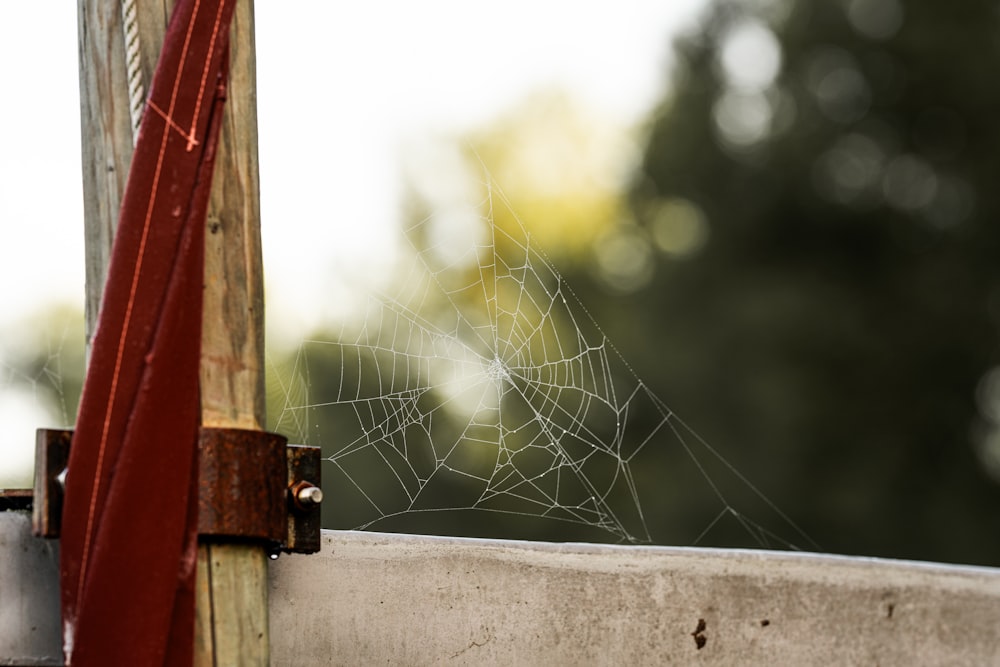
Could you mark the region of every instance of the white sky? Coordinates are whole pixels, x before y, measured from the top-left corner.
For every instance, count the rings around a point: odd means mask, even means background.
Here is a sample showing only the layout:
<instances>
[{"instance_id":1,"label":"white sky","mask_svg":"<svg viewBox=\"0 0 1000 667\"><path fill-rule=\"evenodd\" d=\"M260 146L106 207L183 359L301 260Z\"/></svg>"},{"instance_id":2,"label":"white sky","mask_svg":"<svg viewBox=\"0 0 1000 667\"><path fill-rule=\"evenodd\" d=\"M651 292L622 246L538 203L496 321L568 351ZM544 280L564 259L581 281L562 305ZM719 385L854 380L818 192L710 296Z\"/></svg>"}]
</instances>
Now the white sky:
<instances>
[{"instance_id":1,"label":"white sky","mask_svg":"<svg viewBox=\"0 0 1000 667\"><path fill-rule=\"evenodd\" d=\"M335 274L379 270L380 254L396 222L402 143L427 134L453 134L488 123L531 92L558 86L625 125L639 120L662 93L672 34L690 23L706 0L512 0L491 4L456 0L340 2L256 0L262 223L269 320L281 320L283 329L302 332L337 309L337 294L323 290ZM6 2L0 28L0 126L3 130L0 158L0 336L10 335L12 323L55 302L83 305L83 248L77 59L76 2ZM0 417L18 414L37 419L0 385ZM4 469L16 463L6 452L23 445L0 442L0 487Z\"/></svg>"}]
</instances>

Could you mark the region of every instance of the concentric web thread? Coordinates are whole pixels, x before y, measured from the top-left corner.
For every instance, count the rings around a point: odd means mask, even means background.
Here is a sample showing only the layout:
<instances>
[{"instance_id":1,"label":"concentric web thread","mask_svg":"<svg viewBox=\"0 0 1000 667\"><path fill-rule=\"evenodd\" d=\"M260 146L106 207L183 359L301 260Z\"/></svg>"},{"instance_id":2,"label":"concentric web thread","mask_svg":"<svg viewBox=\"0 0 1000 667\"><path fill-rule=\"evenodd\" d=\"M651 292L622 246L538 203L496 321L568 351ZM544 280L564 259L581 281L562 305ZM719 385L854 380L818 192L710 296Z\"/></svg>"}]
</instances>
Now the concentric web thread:
<instances>
[{"instance_id":1,"label":"concentric web thread","mask_svg":"<svg viewBox=\"0 0 1000 667\"><path fill-rule=\"evenodd\" d=\"M380 529L397 516L467 510L566 522L599 529L616 541L638 543L653 541L642 497L658 489L641 489L638 475L669 486L672 470L652 471L642 469L645 452L667 448L682 451L702 479L718 510L701 535L725 518L735 519L759 546L793 546L738 511L703 463L709 459L780 517L784 529L801 534L794 524L690 429L638 377L516 218L508 228L494 224L493 207L508 205L501 191L487 182L482 215L468 220L476 233L457 228L449 216L428 216L405 230L412 260L402 273L397 292L369 297L363 317L327 340L307 340L300 347L291 380L285 381L278 429L324 449L324 486L347 487L355 523L340 527Z\"/></svg>"}]
</instances>

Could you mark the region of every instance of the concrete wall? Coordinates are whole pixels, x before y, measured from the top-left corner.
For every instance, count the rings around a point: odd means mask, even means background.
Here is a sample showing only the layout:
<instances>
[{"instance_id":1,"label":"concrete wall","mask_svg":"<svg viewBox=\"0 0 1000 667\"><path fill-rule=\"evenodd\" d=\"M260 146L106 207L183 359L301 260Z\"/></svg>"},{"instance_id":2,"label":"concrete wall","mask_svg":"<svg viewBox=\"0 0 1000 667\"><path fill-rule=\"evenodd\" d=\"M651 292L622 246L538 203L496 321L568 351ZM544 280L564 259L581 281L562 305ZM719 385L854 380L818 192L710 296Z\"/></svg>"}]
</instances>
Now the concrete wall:
<instances>
[{"instance_id":1,"label":"concrete wall","mask_svg":"<svg viewBox=\"0 0 1000 667\"><path fill-rule=\"evenodd\" d=\"M400 664L605 665L906 665L923 664L974 665L1000 664L1000 569L767 552L542 544L324 531L323 552L310 556L283 556L271 566L272 664L282 666ZM31 537L27 513L0 513L0 664L59 664L57 557L53 544Z\"/></svg>"},{"instance_id":2,"label":"concrete wall","mask_svg":"<svg viewBox=\"0 0 1000 667\"><path fill-rule=\"evenodd\" d=\"M272 656L275 665L470 664L519 665L977 665L1000 664L1000 569L950 567L919 563L766 552L544 544L326 532L321 555L281 557L271 569Z\"/></svg>"},{"instance_id":3,"label":"concrete wall","mask_svg":"<svg viewBox=\"0 0 1000 667\"><path fill-rule=\"evenodd\" d=\"M31 537L31 512L0 511L0 665L62 665L62 646L59 622L58 543Z\"/></svg>"}]
</instances>

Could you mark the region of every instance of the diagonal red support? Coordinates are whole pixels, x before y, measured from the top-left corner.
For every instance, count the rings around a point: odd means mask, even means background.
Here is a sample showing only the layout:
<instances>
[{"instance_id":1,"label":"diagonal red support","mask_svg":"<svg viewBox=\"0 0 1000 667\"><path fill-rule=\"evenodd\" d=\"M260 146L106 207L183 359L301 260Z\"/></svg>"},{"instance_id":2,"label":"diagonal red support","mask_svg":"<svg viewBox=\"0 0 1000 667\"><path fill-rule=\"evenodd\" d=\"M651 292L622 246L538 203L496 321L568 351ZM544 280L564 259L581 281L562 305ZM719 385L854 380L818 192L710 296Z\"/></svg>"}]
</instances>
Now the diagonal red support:
<instances>
[{"instance_id":1,"label":"diagonal red support","mask_svg":"<svg viewBox=\"0 0 1000 667\"><path fill-rule=\"evenodd\" d=\"M235 0L180 0L175 6L153 82L147 110L132 161L71 453L63 517L61 557L65 652L68 665L184 665L192 663L197 504L195 459L199 411L198 387L205 219L226 82L229 28Z\"/></svg>"}]
</instances>

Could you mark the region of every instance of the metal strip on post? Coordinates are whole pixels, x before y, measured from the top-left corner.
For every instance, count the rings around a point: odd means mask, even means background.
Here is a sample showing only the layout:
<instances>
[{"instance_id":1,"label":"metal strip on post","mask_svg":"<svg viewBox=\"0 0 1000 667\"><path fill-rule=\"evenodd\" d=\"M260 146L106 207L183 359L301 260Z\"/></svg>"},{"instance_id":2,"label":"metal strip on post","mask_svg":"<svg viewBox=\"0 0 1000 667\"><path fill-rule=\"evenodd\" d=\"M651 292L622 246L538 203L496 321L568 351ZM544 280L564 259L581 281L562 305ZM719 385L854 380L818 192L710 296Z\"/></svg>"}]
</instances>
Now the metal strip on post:
<instances>
[{"instance_id":1,"label":"metal strip on post","mask_svg":"<svg viewBox=\"0 0 1000 667\"><path fill-rule=\"evenodd\" d=\"M319 447L289 444L285 436L258 430L223 428L201 428L198 437L198 535L208 542L255 542L264 546L272 556L280 552L304 554L316 553L320 547L320 506L323 496L322 489L321 451ZM0 490L0 510L32 510L32 531L37 538L58 539L61 535L61 525L67 467L74 431L61 429L37 429L34 490Z\"/></svg>"}]
</instances>

